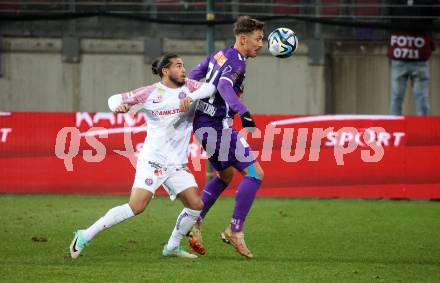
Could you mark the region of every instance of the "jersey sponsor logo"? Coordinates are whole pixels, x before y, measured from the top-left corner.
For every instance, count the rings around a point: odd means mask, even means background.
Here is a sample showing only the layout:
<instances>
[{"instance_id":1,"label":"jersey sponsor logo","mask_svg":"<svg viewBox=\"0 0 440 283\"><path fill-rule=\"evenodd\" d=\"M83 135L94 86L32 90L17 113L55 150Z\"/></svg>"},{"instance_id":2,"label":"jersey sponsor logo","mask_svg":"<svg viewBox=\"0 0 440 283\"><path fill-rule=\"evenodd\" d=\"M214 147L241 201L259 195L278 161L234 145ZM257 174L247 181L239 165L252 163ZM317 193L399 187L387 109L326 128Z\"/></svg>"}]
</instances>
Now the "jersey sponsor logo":
<instances>
[{"instance_id":1,"label":"jersey sponsor logo","mask_svg":"<svg viewBox=\"0 0 440 283\"><path fill-rule=\"evenodd\" d=\"M197 105L195 109L213 117L214 116L215 116L217 108L214 106L208 103L204 102L200 100Z\"/></svg>"},{"instance_id":2,"label":"jersey sponsor logo","mask_svg":"<svg viewBox=\"0 0 440 283\"><path fill-rule=\"evenodd\" d=\"M150 161L148 161L148 164L153 168L158 169L162 168L162 165L158 163Z\"/></svg>"},{"instance_id":3,"label":"jersey sponsor logo","mask_svg":"<svg viewBox=\"0 0 440 283\"><path fill-rule=\"evenodd\" d=\"M172 115L176 114L181 113L180 109L171 109L167 110L157 110L151 111L151 112L153 116L161 116Z\"/></svg>"},{"instance_id":4,"label":"jersey sponsor logo","mask_svg":"<svg viewBox=\"0 0 440 283\"><path fill-rule=\"evenodd\" d=\"M228 59L224 54L222 51L219 51L214 57L214 58L219 66L221 67L225 64Z\"/></svg>"}]
</instances>

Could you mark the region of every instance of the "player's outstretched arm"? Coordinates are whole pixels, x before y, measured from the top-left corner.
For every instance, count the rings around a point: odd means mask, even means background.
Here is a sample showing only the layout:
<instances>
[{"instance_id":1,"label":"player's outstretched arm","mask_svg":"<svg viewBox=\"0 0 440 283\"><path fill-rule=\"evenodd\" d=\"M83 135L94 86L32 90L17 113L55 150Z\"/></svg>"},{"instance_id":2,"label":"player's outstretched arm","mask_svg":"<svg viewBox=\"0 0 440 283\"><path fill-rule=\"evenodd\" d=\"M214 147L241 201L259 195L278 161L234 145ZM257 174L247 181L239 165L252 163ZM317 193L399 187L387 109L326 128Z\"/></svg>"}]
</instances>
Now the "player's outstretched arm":
<instances>
[{"instance_id":1,"label":"player's outstretched arm","mask_svg":"<svg viewBox=\"0 0 440 283\"><path fill-rule=\"evenodd\" d=\"M125 113L129 110L131 106L144 103L152 92L155 90L156 86L155 84L143 87L125 93L112 95L108 100L108 105L111 111L116 112L121 112Z\"/></svg>"},{"instance_id":2,"label":"player's outstretched arm","mask_svg":"<svg viewBox=\"0 0 440 283\"><path fill-rule=\"evenodd\" d=\"M256 125L250 113L245 105L241 101L235 92L232 86L232 82L227 78L222 77L219 81L217 88L220 94L225 101L232 109L240 115L242 122L242 126L250 132L254 132Z\"/></svg>"},{"instance_id":3,"label":"player's outstretched arm","mask_svg":"<svg viewBox=\"0 0 440 283\"><path fill-rule=\"evenodd\" d=\"M213 84L209 83L202 83L200 87L194 91L189 94L188 97L192 98L194 100L203 99L211 96L215 93L216 89L216 88Z\"/></svg>"},{"instance_id":4,"label":"player's outstretched arm","mask_svg":"<svg viewBox=\"0 0 440 283\"><path fill-rule=\"evenodd\" d=\"M249 112L246 106L240 100L232 86L232 82L230 79L221 77L219 81L217 87L219 93L232 110L233 110L238 113L239 113L240 116L247 112Z\"/></svg>"},{"instance_id":5,"label":"player's outstretched arm","mask_svg":"<svg viewBox=\"0 0 440 283\"><path fill-rule=\"evenodd\" d=\"M215 93L216 89L216 88L213 84L207 83L203 83L201 84L197 82L197 84L201 86L192 92L185 98L180 100L180 106L179 104L180 111L185 112L189 111L189 105L194 101L199 99L203 99L211 96Z\"/></svg>"}]
</instances>

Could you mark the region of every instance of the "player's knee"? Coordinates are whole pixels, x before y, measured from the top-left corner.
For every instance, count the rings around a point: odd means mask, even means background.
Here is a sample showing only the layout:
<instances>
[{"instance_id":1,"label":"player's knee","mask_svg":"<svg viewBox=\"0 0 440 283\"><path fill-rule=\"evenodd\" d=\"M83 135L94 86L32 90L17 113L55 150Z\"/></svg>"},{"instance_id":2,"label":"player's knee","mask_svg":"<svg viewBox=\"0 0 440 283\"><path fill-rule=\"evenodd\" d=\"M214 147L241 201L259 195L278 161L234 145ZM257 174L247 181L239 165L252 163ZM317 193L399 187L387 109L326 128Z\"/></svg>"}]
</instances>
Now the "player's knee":
<instances>
[{"instance_id":1,"label":"player's knee","mask_svg":"<svg viewBox=\"0 0 440 283\"><path fill-rule=\"evenodd\" d=\"M186 209L190 209L192 211L198 211L200 212L203 208L203 200L202 202L201 198L196 198L198 199L194 199L188 202L186 202L185 207Z\"/></svg>"},{"instance_id":2,"label":"player's knee","mask_svg":"<svg viewBox=\"0 0 440 283\"><path fill-rule=\"evenodd\" d=\"M232 181L234 173L234 171L229 169L226 169L226 170L219 172L219 176L222 181L227 185Z\"/></svg>"},{"instance_id":3,"label":"player's knee","mask_svg":"<svg viewBox=\"0 0 440 283\"><path fill-rule=\"evenodd\" d=\"M201 211L203 208L203 203L201 199L197 199L199 200L197 201L193 204L192 204L190 208L194 210Z\"/></svg>"},{"instance_id":4,"label":"player's knee","mask_svg":"<svg viewBox=\"0 0 440 283\"><path fill-rule=\"evenodd\" d=\"M143 213L145 209L145 207L139 206L140 207L136 207L133 211L134 214L137 215Z\"/></svg>"},{"instance_id":5,"label":"player's knee","mask_svg":"<svg viewBox=\"0 0 440 283\"><path fill-rule=\"evenodd\" d=\"M225 176L220 176L220 178L226 185L230 184L231 180L232 182L233 175L229 175Z\"/></svg>"},{"instance_id":6,"label":"player's knee","mask_svg":"<svg viewBox=\"0 0 440 283\"><path fill-rule=\"evenodd\" d=\"M141 214L145 209L146 207L143 203L135 202L130 202L129 205L135 215Z\"/></svg>"}]
</instances>

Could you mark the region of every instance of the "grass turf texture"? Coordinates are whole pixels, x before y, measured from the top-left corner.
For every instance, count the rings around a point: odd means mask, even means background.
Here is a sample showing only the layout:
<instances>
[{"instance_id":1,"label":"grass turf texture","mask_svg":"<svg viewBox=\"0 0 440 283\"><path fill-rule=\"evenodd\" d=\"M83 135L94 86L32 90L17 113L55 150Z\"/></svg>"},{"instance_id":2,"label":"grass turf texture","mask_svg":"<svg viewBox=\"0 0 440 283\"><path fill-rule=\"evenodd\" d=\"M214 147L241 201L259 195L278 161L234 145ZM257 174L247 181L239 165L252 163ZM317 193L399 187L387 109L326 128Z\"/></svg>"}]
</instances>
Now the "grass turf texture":
<instances>
[{"instance_id":1,"label":"grass turf texture","mask_svg":"<svg viewBox=\"0 0 440 283\"><path fill-rule=\"evenodd\" d=\"M246 225L246 240L255 258L249 261L241 257L229 246L220 241L219 233L226 227L233 208L233 198L221 198L208 216L204 231L207 254L195 260L162 257L161 252L175 223L176 218L182 207L179 201L171 202L165 196L153 199L146 211L140 215L99 234L78 260L71 260L68 251L73 229L87 227L104 214L109 208L127 202L127 196L27 196L1 195L0 200L0 282L148 282L361 282L440 282L440 202L423 201L357 200L337 200L273 199L257 198Z\"/></svg>"}]
</instances>

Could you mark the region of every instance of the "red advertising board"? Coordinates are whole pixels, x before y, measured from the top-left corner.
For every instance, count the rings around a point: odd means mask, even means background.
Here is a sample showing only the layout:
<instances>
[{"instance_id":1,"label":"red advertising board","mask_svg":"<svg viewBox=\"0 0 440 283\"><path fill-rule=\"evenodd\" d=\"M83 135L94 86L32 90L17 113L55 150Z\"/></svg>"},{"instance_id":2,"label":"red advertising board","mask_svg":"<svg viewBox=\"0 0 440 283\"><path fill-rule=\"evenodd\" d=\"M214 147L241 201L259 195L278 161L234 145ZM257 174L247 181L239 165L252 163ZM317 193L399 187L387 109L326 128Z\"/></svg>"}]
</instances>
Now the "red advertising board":
<instances>
[{"instance_id":1,"label":"red advertising board","mask_svg":"<svg viewBox=\"0 0 440 283\"><path fill-rule=\"evenodd\" d=\"M417 117L362 115L333 115L311 116L275 115L255 115L259 130L252 134L247 134L246 139L254 150L265 172L263 185L258 194L262 196L293 197L336 197L440 199L440 117ZM141 114L85 113L21 113L0 112L0 193L76 193L99 194L129 194L134 179L136 152L140 149L145 138L145 117ZM205 185L206 155L196 141L192 141L189 147L189 164L201 188ZM225 195L233 195L240 179L237 172L233 182L226 191Z\"/></svg>"}]
</instances>

